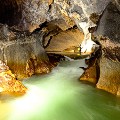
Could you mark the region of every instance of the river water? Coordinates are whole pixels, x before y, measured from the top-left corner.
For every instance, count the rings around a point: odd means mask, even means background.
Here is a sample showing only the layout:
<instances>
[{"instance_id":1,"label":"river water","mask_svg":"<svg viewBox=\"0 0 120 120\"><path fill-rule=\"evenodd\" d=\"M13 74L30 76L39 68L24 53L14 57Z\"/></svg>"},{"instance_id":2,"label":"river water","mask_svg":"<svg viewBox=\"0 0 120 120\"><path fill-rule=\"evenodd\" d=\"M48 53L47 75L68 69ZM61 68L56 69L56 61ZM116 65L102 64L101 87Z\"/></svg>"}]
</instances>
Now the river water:
<instances>
[{"instance_id":1,"label":"river water","mask_svg":"<svg viewBox=\"0 0 120 120\"><path fill-rule=\"evenodd\" d=\"M50 73L46 75L38 76L34 76L24 81L25 86L29 87L28 88L28 92L24 96L15 98L16 97L4 96L0 96L1 101L0 104L0 120L120 120L120 98L118 98L104 91L96 89L96 88L90 85L81 83L79 80L80 75L83 73L83 70L78 67L85 66L85 65L83 60L78 60L74 61L67 61L62 62Z\"/></svg>"}]
</instances>

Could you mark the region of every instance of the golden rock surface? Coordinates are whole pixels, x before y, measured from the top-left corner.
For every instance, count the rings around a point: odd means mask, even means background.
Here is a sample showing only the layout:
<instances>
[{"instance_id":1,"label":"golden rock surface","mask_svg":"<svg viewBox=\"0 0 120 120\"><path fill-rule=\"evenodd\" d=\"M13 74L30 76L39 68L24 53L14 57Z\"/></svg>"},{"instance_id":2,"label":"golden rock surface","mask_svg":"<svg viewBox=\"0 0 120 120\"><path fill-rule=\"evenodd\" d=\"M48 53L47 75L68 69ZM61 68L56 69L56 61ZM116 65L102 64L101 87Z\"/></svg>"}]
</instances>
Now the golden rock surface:
<instances>
[{"instance_id":1,"label":"golden rock surface","mask_svg":"<svg viewBox=\"0 0 120 120\"><path fill-rule=\"evenodd\" d=\"M10 69L9 71L9 68L6 64L1 61L0 62L0 93L4 93L2 92L9 93L18 93L22 94L26 93L27 88L23 85L21 81L17 80L16 79L14 73L13 75Z\"/></svg>"}]
</instances>

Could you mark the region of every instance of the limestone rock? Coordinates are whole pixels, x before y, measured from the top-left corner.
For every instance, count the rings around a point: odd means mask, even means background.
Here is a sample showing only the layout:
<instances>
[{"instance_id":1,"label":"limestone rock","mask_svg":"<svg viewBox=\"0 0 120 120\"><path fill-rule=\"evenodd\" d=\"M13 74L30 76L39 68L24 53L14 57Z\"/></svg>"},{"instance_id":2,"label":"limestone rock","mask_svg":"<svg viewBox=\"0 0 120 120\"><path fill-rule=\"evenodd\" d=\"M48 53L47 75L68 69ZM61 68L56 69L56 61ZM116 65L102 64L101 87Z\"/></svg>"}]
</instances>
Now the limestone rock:
<instances>
[{"instance_id":1,"label":"limestone rock","mask_svg":"<svg viewBox=\"0 0 120 120\"><path fill-rule=\"evenodd\" d=\"M105 90L116 95L117 95L119 91L117 90L119 90L120 82L120 62L114 61L109 59L105 57L102 57L100 63L100 76L99 80L97 84L97 88Z\"/></svg>"},{"instance_id":2,"label":"limestone rock","mask_svg":"<svg viewBox=\"0 0 120 120\"><path fill-rule=\"evenodd\" d=\"M90 1L86 0L43 0L4 0L4 2L0 2L1 4L0 3L2 9L0 12L0 17L2 18L0 21L1 23L5 24L5 23L9 25L9 26L13 26L16 29L23 30L21 31L29 30L31 33L34 29L39 28L39 24L40 25L46 21L48 22L53 21L55 21L55 24L59 26L62 30L65 30L72 27L75 23L80 27L79 24L81 21L85 21L87 20L89 25L87 26L90 27L95 26L94 22L90 22L90 21L89 17L94 13L99 16L103 11L107 5L111 0L104 0L106 1L100 0L95 1L93 0Z\"/></svg>"},{"instance_id":3,"label":"limestone rock","mask_svg":"<svg viewBox=\"0 0 120 120\"><path fill-rule=\"evenodd\" d=\"M9 71L9 67L5 65L5 62L4 64L1 60L0 63L0 94L1 92L10 93L15 93L24 94L27 90L27 88L23 85L21 81L17 80L16 79L14 73L13 75L10 69Z\"/></svg>"},{"instance_id":4,"label":"limestone rock","mask_svg":"<svg viewBox=\"0 0 120 120\"><path fill-rule=\"evenodd\" d=\"M12 71L16 76L18 79L22 79L32 75L32 74L41 73L47 73L51 70L49 60L46 53L45 52L44 48L41 45L42 33L40 38L39 35L27 35L23 32L24 33L14 32L10 31L9 28L5 27L5 28L7 32L3 32L3 26L5 25L1 25L0 30L0 35L1 39L0 44L0 52L1 60L5 61ZM14 34L14 36L12 37L10 37L13 32ZM6 35L6 36L4 35L5 33ZM6 34L9 33L8 35Z\"/></svg>"},{"instance_id":5,"label":"limestone rock","mask_svg":"<svg viewBox=\"0 0 120 120\"><path fill-rule=\"evenodd\" d=\"M96 72L100 69L96 66L98 66L97 63L93 63L95 64L85 70L84 74L81 75L80 78L81 81L87 81L91 83L96 84L98 81L98 73Z\"/></svg>"},{"instance_id":6,"label":"limestone rock","mask_svg":"<svg viewBox=\"0 0 120 120\"><path fill-rule=\"evenodd\" d=\"M117 7L112 3L110 3L106 8L102 16L101 17L100 21L99 21L96 33L96 35L100 35L104 37L106 37L112 40L113 42L114 40L114 44L117 44L116 41L119 42L120 42L120 28L119 30L120 26L120 11L118 11Z\"/></svg>"},{"instance_id":7,"label":"limestone rock","mask_svg":"<svg viewBox=\"0 0 120 120\"><path fill-rule=\"evenodd\" d=\"M113 3L110 3L105 10L103 15L100 20L98 28L96 32L98 36L98 34L102 36L99 41L102 46L102 56L100 60L100 76L99 80L97 84L97 88L99 88L107 91L112 93L116 95L120 95L120 87L119 89L120 83L120 29L119 31L120 25L120 13L117 8Z\"/></svg>"},{"instance_id":8,"label":"limestone rock","mask_svg":"<svg viewBox=\"0 0 120 120\"><path fill-rule=\"evenodd\" d=\"M117 4L110 2L112 3L109 3L99 21L97 29L95 33L94 32L94 36L96 36L96 38L100 43L102 47L102 52L99 65L100 69L100 73L97 84L96 85L97 88L104 90L116 95L120 95L120 59L120 29L119 31L120 25L120 16L118 6L115 5ZM90 80L91 76L90 77L87 75L93 74L94 78L95 78L93 71L92 69L91 71L91 67L89 68L88 66L88 68L85 72L81 78L88 81L96 83L95 82ZM94 64L93 63L92 68L94 67Z\"/></svg>"},{"instance_id":9,"label":"limestone rock","mask_svg":"<svg viewBox=\"0 0 120 120\"><path fill-rule=\"evenodd\" d=\"M78 30L80 29L76 28L74 28L63 32L61 32L58 34L52 37L51 41L49 45L45 50L48 51L62 51L68 48L75 46L79 46L82 41L84 37L83 33Z\"/></svg>"},{"instance_id":10,"label":"limestone rock","mask_svg":"<svg viewBox=\"0 0 120 120\"><path fill-rule=\"evenodd\" d=\"M102 47L102 56L101 56L99 65L100 69L100 75L98 81L96 85L97 88L102 89L116 95L120 95L120 73L119 75L120 69L120 29L119 31L120 23L120 15L118 10L114 3L110 3L105 10L100 20L98 25L97 30L94 34L96 36L100 43ZM89 75L90 73L94 75L95 71L94 73L91 72L93 72L88 66L88 68L85 72L82 77L82 80L85 76L85 80L92 82L94 82L90 80L91 76L89 78L88 73ZM94 67L94 65L91 66ZM87 75L88 77L86 77Z\"/></svg>"},{"instance_id":11,"label":"limestone rock","mask_svg":"<svg viewBox=\"0 0 120 120\"><path fill-rule=\"evenodd\" d=\"M50 63L49 63L46 61L41 61L43 60L39 61L38 61L36 57L34 58L30 58L26 63L26 73L29 77L30 76L34 74L40 74L49 73L50 72L50 68L48 67L50 67Z\"/></svg>"},{"instance_id":12,"label":"limestone rock","mask_svg":"<svg viewBox=\"0 0 120 120\"><path fill-rule=\"evenodd\" d=\"M100 65L99 67L101 54L101 49L100 49L98 50L92 54L90 58L89 59L85 59L85 61L88 66L86 69L83 70L85 70L83 74L80 76L80 80L83 81L87 81L91 83L96 84L98 82L100 74L101 74L100 71Z\"/></svg>"}]
</instances>

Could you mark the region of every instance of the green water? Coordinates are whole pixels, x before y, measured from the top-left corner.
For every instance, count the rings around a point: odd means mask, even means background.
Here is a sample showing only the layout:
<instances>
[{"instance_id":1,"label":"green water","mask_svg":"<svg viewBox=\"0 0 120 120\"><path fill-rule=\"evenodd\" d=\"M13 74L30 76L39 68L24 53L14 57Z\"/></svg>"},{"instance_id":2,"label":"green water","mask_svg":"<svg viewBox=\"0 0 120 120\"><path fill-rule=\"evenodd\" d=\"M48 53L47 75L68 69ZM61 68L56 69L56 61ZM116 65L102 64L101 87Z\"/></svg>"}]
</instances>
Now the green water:
<instances>
[{"instance_id":1,"label":"green water","mask_svg":"<svg viewBox=\"0 0 120 120\"><path fill-rule=\"evenodd\" d=\"M83 71L78 67L83 66L85 66L83 61L81 60L79 61L75 61L61 62L61 64L57 67L49 74L41 76L35 76L31 78L26 80L24 83L28 88L28 90L27 94L21 97L17 98L9 98L9 100L5 100L8 96L5 97L1 96L1 100L0 107L1 108L0 115L0 120L120 120L120 98L118 98L106 92L97 89L92 86L85 84L82 83L78 80Z\"/></svg>"}]
</instances>

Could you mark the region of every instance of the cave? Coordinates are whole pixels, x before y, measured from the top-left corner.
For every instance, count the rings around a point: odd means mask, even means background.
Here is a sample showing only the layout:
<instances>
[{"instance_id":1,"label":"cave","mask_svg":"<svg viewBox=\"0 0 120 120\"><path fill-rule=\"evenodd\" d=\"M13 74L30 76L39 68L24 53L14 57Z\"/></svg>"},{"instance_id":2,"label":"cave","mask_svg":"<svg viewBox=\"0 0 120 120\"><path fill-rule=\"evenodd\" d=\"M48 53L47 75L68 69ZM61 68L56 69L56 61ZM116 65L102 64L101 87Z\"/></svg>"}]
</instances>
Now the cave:
<instances>
[{"instance_id":1,"label":"cave","mask_svg":"<svg viewBox=\"0 0 120 120\"><path fill-rule=\"evenodd\" d=\"M75 0L1 0L0 3L0 66L0 105L1 109L0 116L0 120L73 120L119 120L120 118L120 75L120 1L118 0Z\"/></svg>"}]
</instances>

